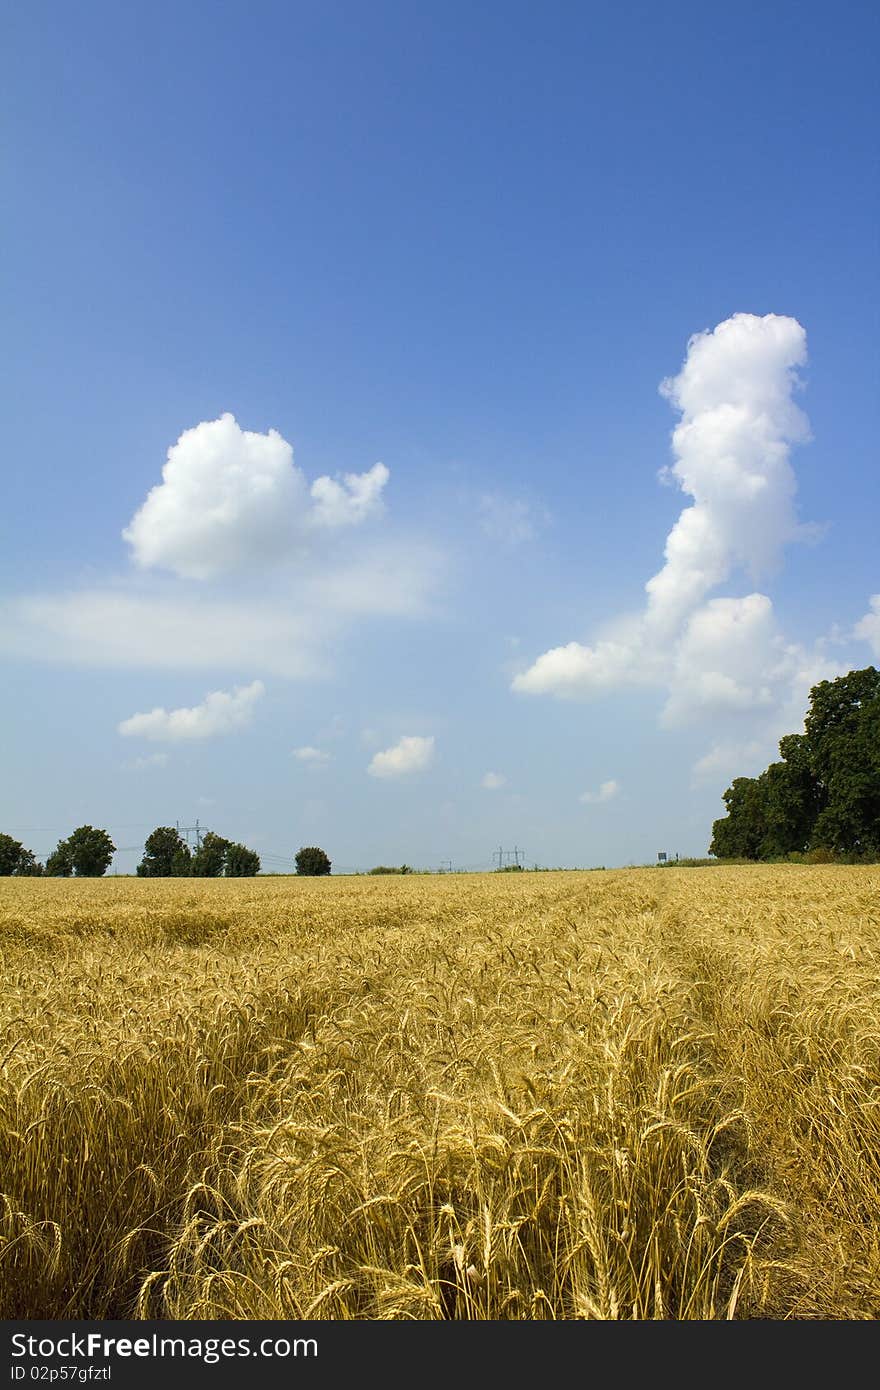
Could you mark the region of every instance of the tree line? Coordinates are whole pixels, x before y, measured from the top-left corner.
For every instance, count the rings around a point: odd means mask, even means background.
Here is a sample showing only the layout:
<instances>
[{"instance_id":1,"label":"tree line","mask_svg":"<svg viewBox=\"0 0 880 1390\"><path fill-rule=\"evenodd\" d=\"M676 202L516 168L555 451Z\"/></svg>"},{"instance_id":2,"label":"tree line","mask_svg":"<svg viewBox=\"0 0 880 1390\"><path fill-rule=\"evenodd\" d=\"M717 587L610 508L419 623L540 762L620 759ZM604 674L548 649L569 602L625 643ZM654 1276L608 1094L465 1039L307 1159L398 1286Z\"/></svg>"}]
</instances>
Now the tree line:
<instances>
[{"instance_id":1,"label":"tree line","mask_svg":"<svg viewBox=\"0 0 880 1390\"><path fill-rule=\"evenodd\" d=\"M812 687L803 733L784 736L779 743L780 758L757 777L737 777L723 795L728 814L714 822L709 853L721 859L767 860L810 851L819 857L871 860L880 858L880 672L873 665Z\"/></svg>"},{"instance_id":2,"label":"tree line","mask_svg":"<svg viewBox=\"0 0 880 1390\"><path fill-rule=\"evenodd\" d=\"M239 843L232 842L211 831L205 831L194 853L175 827L156 827L146 840L144 856L136 869L137 877L242 877L255 876L260 870L261 862L258 853Z\"/></svg>"},{"instance_id":3,"label":"tree line","mask_svg":"<svg viewBox=\"0 0 880 1390\"><path fill-rule=\"evenodd\" d=\"M871 666L813 686L802 734L788 734L779 741L780 758L757 777L737 777L722 796L728 813L713 823L709 853L719 859L769 860L806 852L833 857L869 860L880 858L880 672ZM138 877L240 877L257 875L261 867L258 853L208 830L194 852L174 827L157 827L146 840ZM107 831L85 824L59 843L43 867L32 852L7 834L0 834L0 875L103 876L116 849ZM331 873L331 862L323 849L309 845L298 850L294 861L297 875L318 876ZM407 872L408 865L393 871L381 865L372 872Z\"/></svg>"},{"instance_id":4,"label":"tree line","mask_svg":"<svg viewBox=\"0 0 880 1390\"><path fill-rule=\"evenodd\" d=\"M0 834L0 876L52 876L69 877L73 875L87 877L100 877L106 872L116 848L107 831L87 825L75 829L70 836L58 842L55 850L48 856L45 866L37 860L33 852L7 834Z\"/></svg>"},{"instance_id":5,"label":"tree line","mask_svg":"<svg viewBox=\"0 0 880 1390\"><path fill-rule=\"evenodd\" d=\"M175 827L159 826L146 838L143 857L135 869L138 877L249 877L261 872L260 854L240 843L233 842L211 831L205 831L194 852ZM116 848L107 830L86 825L77 828L66 839L60 840L44 865L38 861L34 853L8 834L0 833L0 876L102 877L110 864ZM314 876L330 875L331 861L324 850L315 846L304 846L293 857L297 875Z\"/></svg>"}]
</instances>

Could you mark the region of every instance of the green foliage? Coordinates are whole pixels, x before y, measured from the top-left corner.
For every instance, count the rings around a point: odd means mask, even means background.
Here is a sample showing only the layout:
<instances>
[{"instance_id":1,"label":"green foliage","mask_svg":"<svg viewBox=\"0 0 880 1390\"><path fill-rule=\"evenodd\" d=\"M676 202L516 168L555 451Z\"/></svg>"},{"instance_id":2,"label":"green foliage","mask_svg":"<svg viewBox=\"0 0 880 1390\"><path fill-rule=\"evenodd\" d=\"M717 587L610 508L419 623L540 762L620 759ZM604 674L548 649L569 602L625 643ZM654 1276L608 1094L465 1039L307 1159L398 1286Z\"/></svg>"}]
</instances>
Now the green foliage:
<instances>
[{"instance_id":1,"label":"green foliage","mask_svg":"<svg viewBox=\"0 0 880 1390\"><path fill-rule=\"evenodd\" d=\"M409 865L404 864L396 867L382 865L376 866L367 872L371 875L402 875L411 874L413 871Z\"/></svg>"},{"instance_id":2,"label":"green foliage","mask_svg":"<svg viewBox=\"0 0 880 1390\"><path fill-rule=\"evenodd\" d=\"M329 875L331 871L331 862L324 850L318 847L301 847L295 856L295 867L297 875L310 876L318 876Z\"/></svg>"},{"instance_id":3,"label":"green foliage","mask_svg":"<svg viewBox=\"0 0 880 1390\"><path fill-rule=\"evenodd\" d=\"M73 864L70 846L68 840L59 840L55 850L47 858L45 870L46 875L68 877L73 874Z\"/></svg>"},{"instance_id":4,"label":"green foliage","mask_svg":"<svg viewBox=\"0 0 880 1390\"><path fill-rule=\"evenodd\" d=\"M137 868L137 875L144 877L221 877L243 877L256 875L260 869L260 858L256 852L239 843L233 843L212 831L205 832L195 853L191 853L189 848L176 829L169 827L158 827L146 840L144 858Z\"/></svg>"},{"instance_id":5,"label":"green foliage","mask_svg":"<svg viewBox=\"0 0 880 1390\"><path fill-rule=\"evenodd\" d=\"M880 672L870 667L813 686L804 734L784 736L779 745L782 761L771 764L758 778L737 778L723 795L728 814L714 823L710 853L724 859L767 860L823 850L831 857L877 858L880 854Z\"/></svg>"},{"instance_id":6,"label":"green foliage","mask_svg":"<svg viewBox=\"0 0 880 1390\"><path fill-rule=\"evenodd\" d=\"M69 838L74 874L83 877L99 877L104 875L109 866L116 848L107 830L85 825L76 829Z\"/></svg>"},{"instance_id":7,"label":"green foliage","mask_svg":"<svg viewBox=\"0 0 880 1390\"><path fill-rule=\"evenodd\" d=\"M805 720L805 735L810 751L813 772L822 790L824 804L817 817L810 842L811 848L826 847L838 853L854 852L870 858L880 856L880 672L870 666L832 681L823 681L811 691L811 708Z\"/></svg>"},{"instance_id":8,"label":"green foliage","mask_svg":"<svg viewBox=\"0 0 880 1390\"><path fill-rule=\"evenodd\" d=\"M190 872L194 877L220 877L223 873L230 842L212 831L207 831L202 838L201 843L192 857Z\"/></svg>"},{"instance_id":9,"label":"green foliage","mask_svg":"<svg viewBox=\"0 0 880 1390\"><path fill-rule=\"evenodd\" d=\"M722 861L714 857L684 857L684 858L661 861L655 866L661 869L707 867L719 865Z\"/></svg>"},{"instance_id":10,"label":"green foliage","mask_svg":"<svg viewBox=\"0 0 880 1390\"><path fill-rule=\"evenodd\" d=\"M35 876L43 873L42 866L37 862L34 853L27 849L19 842L8 835L0 833L0 876Z\"/></svg>"},{"instance_id":11,"label":"green foliage","mask_svg":"<svg viewBox=\"0 0 880 1390\"><path fill-rule=\"evenodd\" d=\"M227 847L225 859L225 872L227 877L238 877L255 876L260 870L260 857L256 852L239 843L230 843Z\"/></svg>"},{"instance_id":12,"label":"green foliage","mask_svg":"<svg viewBox=\"0 0 880 1390\"><path fill-rule=\"evenodd\" d=\"M45 871L46 875L68 877L74 874L80 877L99 877L105 874L116 848L106 830L86 825L77 828L66 840L60 840L52 853L47 859Z\"/></svg>"},{"instance_id":13,"label":"green foliage","mask_svg":"<svg viewBox=\"0 0 880 1390\"><path fill-rule=\"evenodd\" d=\"M175 828L164 826L153 831L146 840L144 857L137 867L137 875L144 877L159 877L186 876L191 872L191 854L188 846Z\"/></svg>"}]
</instances>

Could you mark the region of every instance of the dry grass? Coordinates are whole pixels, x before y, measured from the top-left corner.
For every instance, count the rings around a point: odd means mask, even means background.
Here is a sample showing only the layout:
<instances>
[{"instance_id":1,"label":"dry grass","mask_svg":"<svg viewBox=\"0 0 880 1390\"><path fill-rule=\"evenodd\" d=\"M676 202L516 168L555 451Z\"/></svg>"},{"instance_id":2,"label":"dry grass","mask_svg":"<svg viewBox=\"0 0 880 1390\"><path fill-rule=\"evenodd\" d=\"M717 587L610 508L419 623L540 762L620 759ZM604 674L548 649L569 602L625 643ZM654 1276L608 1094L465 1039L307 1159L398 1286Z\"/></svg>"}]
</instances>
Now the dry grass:
<instances>
[{"instance_id":1,"label":"dry grass","mask_svg":"<svg viewBox=\"0 0 880 1390\"><path fill-rule=\"evenodd\" d=\"M880 873L877 869L786 866L702 870L225 882L0 880L0 945L5 981L0 1016L0 1317L109 1318L555 1319L877 1318L880 1314Z\"/></svg>"}]
</instances>

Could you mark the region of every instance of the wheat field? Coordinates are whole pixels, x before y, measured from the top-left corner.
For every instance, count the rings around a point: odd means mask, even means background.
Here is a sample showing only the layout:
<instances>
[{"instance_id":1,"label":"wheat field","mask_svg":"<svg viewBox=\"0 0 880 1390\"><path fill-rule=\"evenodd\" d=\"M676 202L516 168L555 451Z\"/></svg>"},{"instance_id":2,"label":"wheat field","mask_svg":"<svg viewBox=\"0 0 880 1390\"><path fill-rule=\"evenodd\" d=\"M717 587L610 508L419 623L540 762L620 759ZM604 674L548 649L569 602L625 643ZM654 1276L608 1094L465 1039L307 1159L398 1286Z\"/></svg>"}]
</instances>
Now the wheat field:
<instances>
[{"instance_id":1,"label":"wheat field","mask_svg":"<svg viewBox=\"0 0 880 1390\"><path fill-rule=\"evenodd\" d=\"M188 880L0 880L0 1058L0 1316L8 1318L581 1319L876 1319L880 1308L880 868L787 866L317 879Z\"/></svg>"}]
</instances>

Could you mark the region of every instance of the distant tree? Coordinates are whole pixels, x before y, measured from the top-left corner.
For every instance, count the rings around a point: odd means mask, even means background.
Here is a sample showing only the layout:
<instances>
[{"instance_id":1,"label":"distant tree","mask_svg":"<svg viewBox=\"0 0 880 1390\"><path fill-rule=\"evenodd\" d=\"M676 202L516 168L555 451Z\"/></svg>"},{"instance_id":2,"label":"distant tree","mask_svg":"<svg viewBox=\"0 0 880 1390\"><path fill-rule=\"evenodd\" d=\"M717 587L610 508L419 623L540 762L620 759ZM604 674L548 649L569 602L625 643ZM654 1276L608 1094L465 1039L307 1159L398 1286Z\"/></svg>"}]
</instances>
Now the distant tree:
<instances>
[{"instance_id":1,"label":"distant tree","mask_svg":"<svg viewBox=\"0 0 880 1390\"><path fill-rule=\"evenodd\" d=\"M191 854L188 846L175 827L162 826L155 829L146 839L144 856L136 870L138 876L155 877L186 876L191 872Z\"/></svg>"},{"instance_id":2,"label":"distant tree","mask_svg":"<svg viewBox=\"0 0 880 1390\"><path fill-rule=\"evenodd\" d=\"M223 874L230 842L212 831L207 831L202 838L201 843L193 855L190 870L193 876L202 877L217 877Z\"/></svg>"},{"instance_id":3,"label":"distant tree","mask_svg":"<svg viewBox=\"0 0 880 1390\"><path fill-rule=\"evenodd\" d=\"M317 847L301 847L295 857L296 874L307 876L322 876L331 874L331 862L324 850Z\"/></svg>"},{"instance_id":4,"label":"distant tree","mask_svg":"<svg viewBox=\"0 0 880 1390\"><path fill-rule=\"evenodd\" d=\"M111 861L116 848L106 830L84 825L76 829L67 840L73 871L77 876L94 877L103 876Z\"/></svg>"},{"instance_id":5,"label":"distant tree","mask_svg":"<svg viewBox=\"0 0 880 1390\"><path fill-rule=\"evenodd\" d=\"M259 872L261 863L259 855L254 851L239 843L230 843L227 848L225 859L225 870L226 876L233 877L254 876Z\"/></svg>"},{"instance_id":6,"label":"distant tree","mask_svg":"<svg viewBox=\"0 0 880 1390\"><path fill-rule=\"evenodd\" d=\"M28 850L19 842L6 834L0 834L0 876L33 876L42 873L42 866L38 864L32 851Z\"/></svg>"},{"instance_id":7,"label":"distant tree","mask_svg":"<svg viewBox=\"0 0 880 1390\"><path fill-rule=\"evenodd\" d=\"M73 864L72 851L68 840L59 840L55 850L47 857L45 871L47 875L69 877L73 872Z\"/></svg>"}]
</instances>

